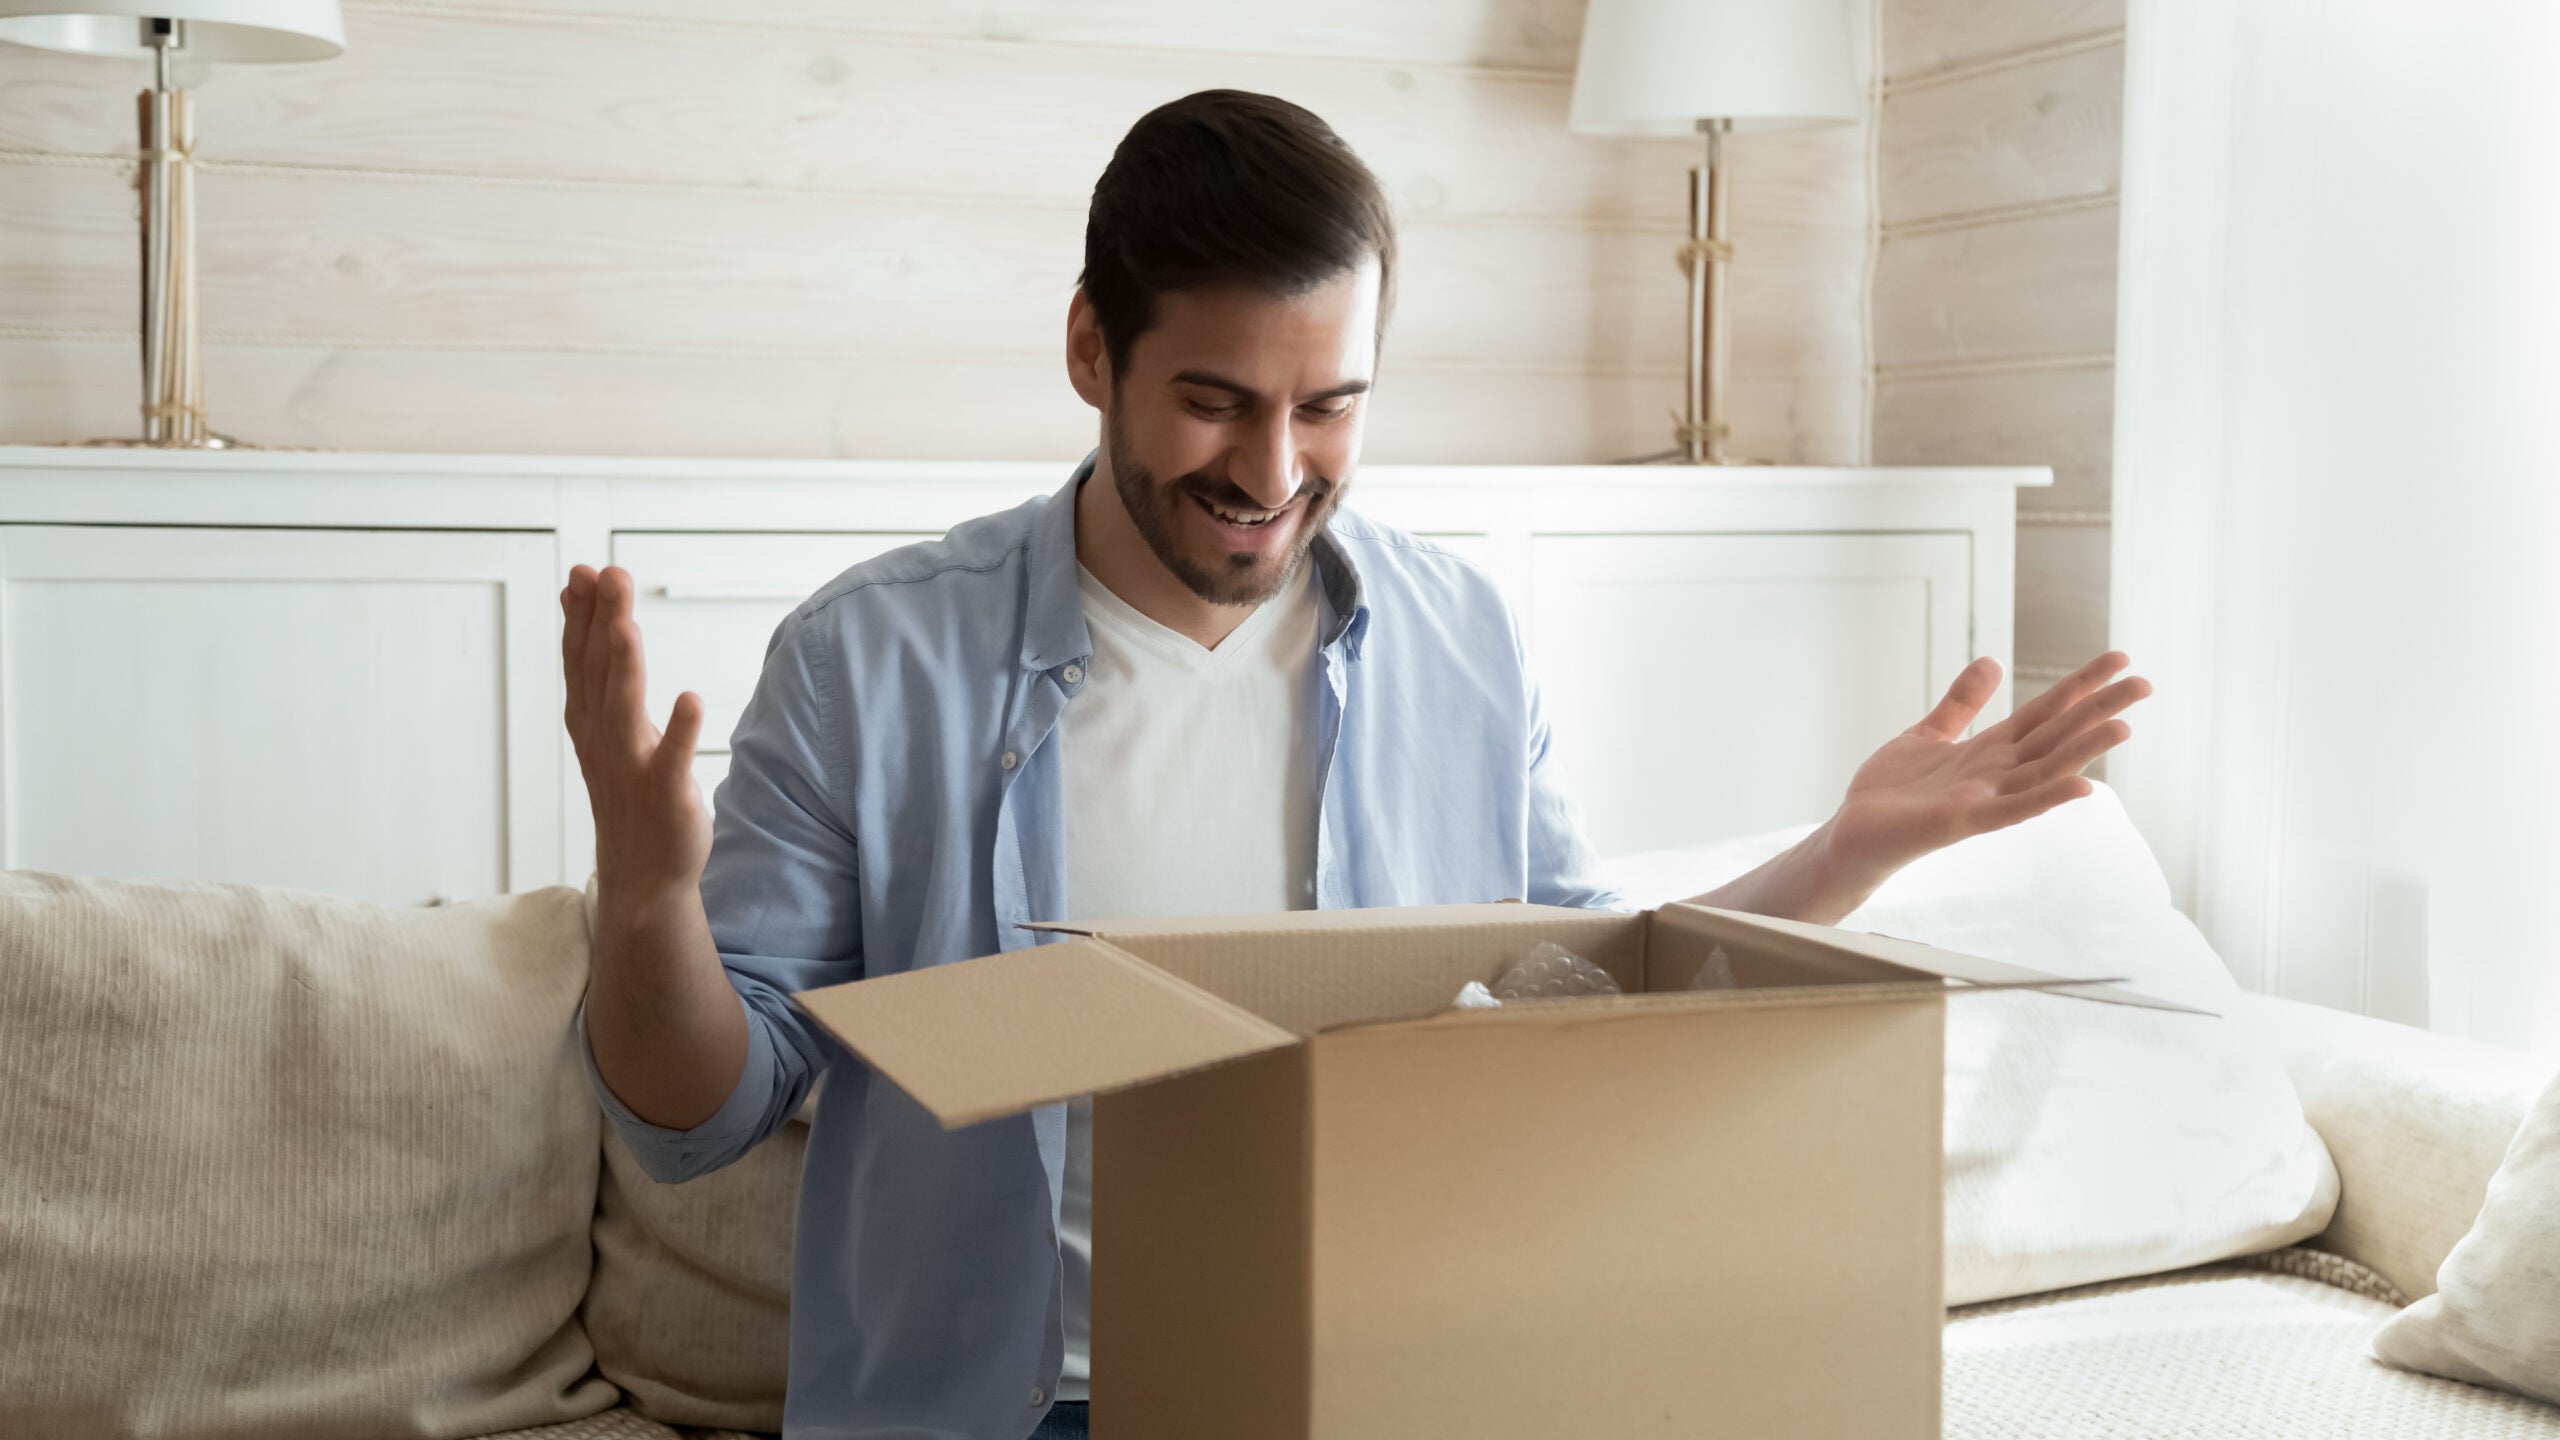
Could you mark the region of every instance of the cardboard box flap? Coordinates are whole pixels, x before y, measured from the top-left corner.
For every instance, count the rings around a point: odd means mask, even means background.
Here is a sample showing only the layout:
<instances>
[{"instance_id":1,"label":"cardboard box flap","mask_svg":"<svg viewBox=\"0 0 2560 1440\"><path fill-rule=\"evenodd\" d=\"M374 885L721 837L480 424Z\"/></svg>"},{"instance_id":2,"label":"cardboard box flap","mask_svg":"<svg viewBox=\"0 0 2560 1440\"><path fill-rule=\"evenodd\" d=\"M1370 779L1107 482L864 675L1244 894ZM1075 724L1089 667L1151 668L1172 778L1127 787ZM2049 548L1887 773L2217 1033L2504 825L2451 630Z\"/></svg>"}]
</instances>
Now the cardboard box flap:
<instances>
[{"instance_id":1,"label":"cardboard box flap","mask_svg":"<svg viewBox=\"0 0 2560 1440\"><path fill-rule=\"evenodd\" d=\"M1189 915L1026 922L1021 929L1118 940L1170 937L1197 938L1275 933L1409 931L1440 929L1457 926L1538 928L1589 917L1592 912L1580 909L1500 901L1471 904L1300 910L1222 915Z\"/></svg>"},{"instance_id":2,"label":"cardboard box flap","mask_svg":"<svg viewBox=\"0 0 2560 1440\"><path fill-rule=\"evenodd\" d=\"M1641 915L1496 902L1476 905L1299 911L1243 916L1188 916L1135 920L1085 920L1064 928L1087 931L1165 972L1303 1037L1340 1023L1415 1013L1444 1005L1468 981L1491 983L1543 941L1553 940L1612 973L1625 988L1641 988L1647 923Z\"/></svg>"},{"instance_id":3,"label":"cardboard box flap","mask_svg":"<svg viewBox=\"0 0 2560 1440\"><path fill-rule=\"evenodd\" d=\"M2134 990L2114 978L2082 979L1940 948L1896 937L1683 903L1663 907L1657 918L1680 928L1760 939L1812 964L1877 963L1951 982L1955 991L2029 988L2068 998L2204 1015L2213 1013Z\"/></svg>"},{"instance_id":4,"label":"cardboard box flap","mask_svg":"<svg viewBox=\"0 0 2560 1440\"><path fill-rule=\"evenodd\" d=\"M796 993L793 1001L865 1062L886 1075L951 1129L1085 1094L1107 1092L1293 1045L1296 1035L1140 961L1104 941L1078 939Z\"/></svg>"}]
</instances>

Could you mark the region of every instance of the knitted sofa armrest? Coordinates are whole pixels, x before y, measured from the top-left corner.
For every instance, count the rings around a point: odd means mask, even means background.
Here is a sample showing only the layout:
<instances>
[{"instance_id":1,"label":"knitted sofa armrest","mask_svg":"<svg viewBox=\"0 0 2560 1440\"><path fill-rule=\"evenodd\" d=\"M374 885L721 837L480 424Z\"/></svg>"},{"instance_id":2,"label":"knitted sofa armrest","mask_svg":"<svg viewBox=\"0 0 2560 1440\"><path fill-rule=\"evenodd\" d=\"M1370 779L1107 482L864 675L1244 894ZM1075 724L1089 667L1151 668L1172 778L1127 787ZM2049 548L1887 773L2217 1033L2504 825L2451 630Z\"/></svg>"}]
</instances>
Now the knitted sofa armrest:
<instances>
[{"instance_id":1,"label":"knitted sofa armrest","mask_svg":"<svg viewBox=\"0 0 2560 1440\"><path fill-rule=\"evenodd\" d=\"M2246 995L2234 1017L2263 1034L2282 1058L2300 1093L2306 1116L2329 1148L2341 1178L2341 1198L2328 1229L2306 1243L2369 1266L2413 1299L2435 1293L2437 1268L2478 1216L2487 1186L2528 1108L2552 1075L2550 1065L2520 1051L2274 996Z\"/></svg>"}]
</instances>

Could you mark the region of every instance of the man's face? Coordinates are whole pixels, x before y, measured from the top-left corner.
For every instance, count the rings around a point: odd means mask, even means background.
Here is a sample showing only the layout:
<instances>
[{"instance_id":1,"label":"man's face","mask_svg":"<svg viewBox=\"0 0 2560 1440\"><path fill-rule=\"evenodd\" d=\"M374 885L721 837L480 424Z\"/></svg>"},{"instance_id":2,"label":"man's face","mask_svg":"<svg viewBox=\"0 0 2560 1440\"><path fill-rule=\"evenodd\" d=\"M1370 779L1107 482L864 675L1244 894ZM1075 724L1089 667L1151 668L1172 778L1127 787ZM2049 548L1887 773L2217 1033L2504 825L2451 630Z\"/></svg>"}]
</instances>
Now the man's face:
<instances>
[{"instance_id":1,"label":"man's face","mask_svg":"<svg viewBox=\"0 0 2560 1440\"><path fill-rule=\"evenodd\" d=\"M1251 288L1222 286L1165 293L1157 300L1157 323L1133 345L1129 367L1104 404L1105 448L1118 494L1135 527L1164 566L1202 600L1229 605L1258 604L1289 581L1346 491L1358 457L1374 360L1379 271L1375 258L1301 295L1283 300Z\"/></svg>"}]
</instances>

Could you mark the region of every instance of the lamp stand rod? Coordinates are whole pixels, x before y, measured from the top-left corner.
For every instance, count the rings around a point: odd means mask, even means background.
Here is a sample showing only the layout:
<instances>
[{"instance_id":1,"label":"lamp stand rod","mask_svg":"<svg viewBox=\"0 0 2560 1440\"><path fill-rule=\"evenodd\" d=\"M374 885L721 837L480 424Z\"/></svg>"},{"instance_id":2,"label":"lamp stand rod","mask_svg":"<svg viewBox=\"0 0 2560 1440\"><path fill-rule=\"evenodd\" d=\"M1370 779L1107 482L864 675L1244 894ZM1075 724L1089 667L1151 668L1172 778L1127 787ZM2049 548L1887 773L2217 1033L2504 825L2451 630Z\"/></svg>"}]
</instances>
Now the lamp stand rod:
<instances>
[{"instance_id":1,"label":"lamp stand rod","mask_svg":"<svg viewBox=\"0 0 2560 1440\"><path fill-rule=\"evenodd\" d=\"M168 379L168 355L163 339L169 284L169 260L172 238L169 232L169 178L166 157L171 151L171 58L180 41L173 21L143 21L154 67L153 88L143 96L143 239L144 289L141 331L144 390L142 409L145 441L163 443L167 437L167 420L156 411Z\"/></svg>"},{"instance_id":2,"label":"lamp stand rod","mask_svg":"<svg viewBox=\"0 0 2560 1440\"><path fill-rule=\"evenodd\" d=\"M1724 393L1728 353L1727 271L1732 255L1729 233L1729 174L1723 162L1723 139L1732 126L1728 119L1702 119L1697 123L1706 143L1702 163L1690 171L1690 237L1679 253L1690 287L1686 411L1676 432L1688 463L1727 464L1726 444L1730 434Z\"/></svg>"},{"instance_id":3,"label":"lamp stand rod","mask_svg":"<svg viewBox=\"0 0 2560 1440\"><path fill-rule=\"evenodd\" d=\"M136 183L142 199L142 425L139 439L87 443L177 448L222 448L234 443L210 431L203 409L193 220L192 121L185 92L175 84L175 61L187 45L186 23L162 17L138 21L154 64L152 88L138 96L142 168Z\"/></svg>"},{"instance_id":4,"label":"lamp stand rod","mask_svg":"<svg viewBox=\"0 0 2560 1440\"><path fill-rule=\"evenodd\" d=\"M1689 170L1689 234L1674 254L1689 283L1684 407L1672 413L1674 448L1615 462L1625 464L1678 463L1719 465L1733 463L1726 450L1730 432L1725 389L1728 354L1727 274L1733 251L1729 236L1729 176L1724 161L1724 138L1731 130L1730 119L1700 119L1695 124L1704 141L1703 161Z\"/></svg>"}]
</instances>

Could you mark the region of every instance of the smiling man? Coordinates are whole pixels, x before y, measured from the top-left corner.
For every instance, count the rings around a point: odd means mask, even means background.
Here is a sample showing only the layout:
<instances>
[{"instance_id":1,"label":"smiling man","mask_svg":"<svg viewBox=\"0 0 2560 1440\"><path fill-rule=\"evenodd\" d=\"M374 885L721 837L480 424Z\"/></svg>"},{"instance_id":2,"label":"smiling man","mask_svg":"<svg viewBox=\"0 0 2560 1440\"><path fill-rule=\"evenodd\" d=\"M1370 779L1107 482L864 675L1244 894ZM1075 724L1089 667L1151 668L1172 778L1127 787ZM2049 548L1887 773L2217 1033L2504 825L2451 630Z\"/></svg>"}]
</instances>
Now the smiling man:
<instances>
[{"instance_id":1,"label":"smiling man","mask_svg":"<svg viewBox=\"0 0 2560 1440\"><path fill-rule=\"evenodd\" d=\"M578 566L563 593L567 718L596 814L598 921L580 1038L603 1107L651 1175L679 1181L725 1166L782 1127L823 1075L798 1209L786 1434L792 1440L1004 1440L1085 1434L1087 1308L1091 1255L1088 1109L1080 1102L951 1132L802 1018L789 993L1018 947L1032 919L1453 903L1511 895L1554 905L1614 906L1563 790L1515 627L1489 579L1466 561L1341 508L1352 484L1394 290L1395 230L1377 180L1319 118L1270 96L1209 90L1160 107L1135 124L1097 183L1065 339L1068 379L1100 416L1101 441L1053 495L853 567L808 598L776 627L710 821L690 776L702 705L679 695L663 736L648 719L630 575ZM1787 854L1701 899L1761 913L1835 922L1910 859L2088 793L2079 771L2128 733L2115 714L2148 691L2109 653L1976 737L1963 734L1999 679L1995 662L1975 661L1936 709L1863 765L1833 818Z\"/></svg>"}]
</instances>

